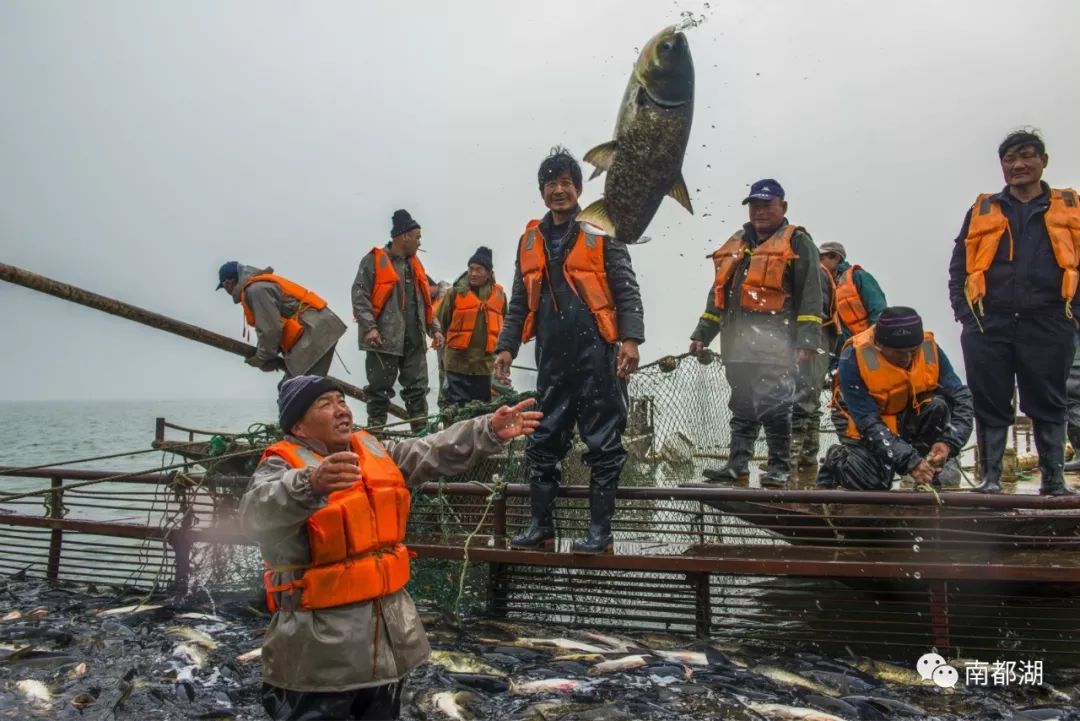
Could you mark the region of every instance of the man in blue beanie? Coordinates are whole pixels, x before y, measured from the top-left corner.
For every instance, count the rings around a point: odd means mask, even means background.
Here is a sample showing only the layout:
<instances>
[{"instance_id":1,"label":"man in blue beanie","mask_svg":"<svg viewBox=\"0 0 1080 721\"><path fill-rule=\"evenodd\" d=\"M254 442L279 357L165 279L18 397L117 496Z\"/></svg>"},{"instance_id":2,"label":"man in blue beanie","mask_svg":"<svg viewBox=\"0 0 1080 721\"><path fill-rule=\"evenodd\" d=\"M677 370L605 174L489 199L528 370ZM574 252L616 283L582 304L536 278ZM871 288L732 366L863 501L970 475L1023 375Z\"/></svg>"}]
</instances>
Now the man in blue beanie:
<instances>
[{"instance_id":1,"label":"man in blue beanie","mask_svg":"<svg viewBox=\"0 0 1080 721\"><path fill-rule=\"evenodd\" d=\"M259 544L268 569L264 581L272 617L262 646L263 705L271 719L398 719L404 675L425 661L430 650L420 619L405 586L409 578L409 552L403 543L410 504L408 489L439 477L460 474L502 448L514 438L534 432L543 414L530 410L532 400L456 424L434 435L383 444L366 432L353 430L351 410L335 381L319 376L301 376L285 380L279 388L279 420L286 437L266 450L241 501L240 514L245 531Z\"/></svg>"},{"instance_id":2,"label":"man in blue beanie","mask_svg":"<svg viewBox=\"0 0 1080 721\"><path fill-rule=\"evenodd\" d=\"M472 401L490 401L495 348L507 309L507 299L504 289L494 280L492 250L481 245L469 259L467 271L461 275L447 294L440 302L437 317L439 324L445 331L444 361L446 372L444 401L448 405L464 404Z\"/></svg>"},{"instance_id":3,"label":"man in blue beanie","mask_svg":"<svg viewBox=\"0 0 1080 721\"><path fill-rule=\"evenodd\" d=\"M306 374L325 376L329 372L337 342L345 332L346 326L321 297L288 279L274 274L273 268L258 269L232 260L220 266L217 290L226 289L235 304L242 305L246 324L255 328L257 338L256 351L245 362L264 371L270 372L284 369L287 377Z\"/></svg>"}]
</instances>

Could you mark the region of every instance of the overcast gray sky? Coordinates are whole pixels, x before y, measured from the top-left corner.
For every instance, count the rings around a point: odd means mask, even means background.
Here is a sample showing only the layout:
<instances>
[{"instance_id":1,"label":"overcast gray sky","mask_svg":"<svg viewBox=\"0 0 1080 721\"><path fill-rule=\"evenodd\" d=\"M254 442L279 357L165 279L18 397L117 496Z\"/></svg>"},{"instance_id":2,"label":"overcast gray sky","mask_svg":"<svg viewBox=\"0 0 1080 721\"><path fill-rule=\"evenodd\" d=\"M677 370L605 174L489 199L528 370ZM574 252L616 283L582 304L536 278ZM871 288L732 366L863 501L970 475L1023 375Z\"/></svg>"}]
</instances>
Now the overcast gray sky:
<instances>
[{"instance_id":1,"label":"overcast gray sky","mask_svg":"<svg viewBox=\"0 0 1080 721\"><path fill-rule=\"evenodd\" d=\"M1030 124L1044 131L1051 160L1045 179L1057 186L1080 185L1079 2L1041 2L1036 18L1012 2L721 1L445 2L58 2L10 0L0 4L0 260L240 338L242 311L214 289L217 265L229 259L269 266L324 295L343 318L350 319L349 290L361 255L387 239L393 209L407 207L424 227L425 266L437 278L455 278L479 243L494 248L497 276L509 285L516 241L527 220L543 212L535 181L536 166L554 143L566 144L577 156L610 137L619 100L639 46L685 11L704 14L708 22L688 33L697 75L697 107L683 170L697 216L666 199L648 232L654 242L631 249L646 307L645 360L685 350L712 276L706 256L746 219L740 201L752 180L775 176L787 189L792 222L806 226L818 243L836 239L881 282L891 303L915 305L960 366L958 334L946 301L946 264L964 212L977 193L1002 187L995 146L1010 129ZM5 315L0 370L1 399L246 397L272 394L277 379L249 368L237 357L7 284L0 284ZM347 376L336 361L333 373L363 385L354 324L338 347L354 375ZM582 205L600 196L603 180L586 183ZM532 366L530 346L519 361Z\"/></svg>"}]
</instances>

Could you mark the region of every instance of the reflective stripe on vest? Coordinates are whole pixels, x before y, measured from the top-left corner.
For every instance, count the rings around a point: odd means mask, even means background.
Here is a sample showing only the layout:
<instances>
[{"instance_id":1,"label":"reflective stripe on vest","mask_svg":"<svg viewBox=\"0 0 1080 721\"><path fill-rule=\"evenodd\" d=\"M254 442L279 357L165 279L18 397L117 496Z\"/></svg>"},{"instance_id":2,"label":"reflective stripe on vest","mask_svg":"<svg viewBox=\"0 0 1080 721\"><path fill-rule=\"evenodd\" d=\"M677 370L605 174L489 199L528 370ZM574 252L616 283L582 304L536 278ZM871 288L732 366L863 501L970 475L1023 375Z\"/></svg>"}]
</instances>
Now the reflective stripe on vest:
<instances>
[{"instance_id":1,"label":"reflective stripe on vest","mask_svg":"<svg viewBox=\"0 0 1080 721\"><path fill-rule=\"evenodd\" d=\"M371 298L374 316L377 321L394 291L402 281L394 266L390 255L384 248L376 247L371 252L374 256L374 277ZM408 260L412 269L414 280L420 290L424 306L426 326L431 326L434 316L434 309L427 274L418 257L414 254ZM407 300L402 289L401 298L401 307L404 311Z\"/></svg>"},{"instance_id":2,"label":"reflective stripe on vest","mask_svg":"<svg viewBox=\"0 0 1080 721\"><path fill-rule=\"evenodd\" d=\"M881 419L894 434L899 434L899 416L906 411L913 408L917 414L922 405L931 400L931 394L938 388L940 368L936 343L931 332L925 332L920 352L915 355L911 368L906 370L887 362L874 345L872 327L847 340L844 347L853 346L860 375L869 395L876 402ZM848 420L846 435L854 440L861 437L852 418L842 403L840 409Z\"/></svg>"},{"instance_id":3,"label":"reflective stripe on vest","mask_svg":"<svg viewBox=\"0 0 1080 721\"><path fill-rule=\"evenodd\" d=\"M279 345L282 352L288 352L296 343L303 334L303 327L299 320L300 315L307 309L321 310L327 307L326 301L315 293L286 278L272 274L266 273L249 277L242 288L240 296L246 323L251 326L255 327L255 317L253 311L246 301L246 289L255 282L270 282L276 284L284 296L297 300L297 310L292 317L281 317L282 331Z\"/></svg>"},{"instance_id":4,"label":"reflective stripe on vest","mask_svg":"<svg viewBox=\"0 0 1080 721\"><path fill-rule=\"evenodd\" d=\"M497 283L493 283L488 300L481 300L476 292L471 289L467 293L455 295L452 316L446 335L447 347L458 350L466 350L471 342L482 312L485 318L486 332L485 353L493 353L502 327L506 300L503 288Z\"/></svg>"},{"instance_id":5,"label":"reflective stripe on vest","mask_svg":"<svg viewBox=\"0 0 1080 721\"><path fill-rule=\"evenodd\" d=\"M581 298L594 316L600 336L609 344L618 341L618 327L614 301L608 282L604 260L604 236L586 231L584 226L580 226L578 234L569 252L564 259L562 271L569 286L576 295ZM539 310L544 277L549 274L544 239L539 230L540 220L532 220L528 224L519 244L518 256L519 268L526 293L528 311L522 328L522 343L527 342L535 336L536 315Z\"/></svg>"},{"instance_id":6,"label":"reflective stripe on vest","mask_svg":"<svg viewBox=\"0 0 1080 721\"><path fill-rule=\"evenodd\" d=\"M993 263L1002 237L1007 234L1010 244L1008 261L1012 263L1014 239L1008 219L991 194L980 194L973 205L967 235L965 239L966 265L965 295L973 307L978 306L987 294L985 275ZM1066 302L1067 314L1071 313L1069 305L1075 296L1080 282L1080 204L1077 199L1077 192L1072 189L1051 189L1049 207L1043 216L1056 262L1063 272L1061 298Z\"/></svg>"},{"instance_id":7,"label":"reflective stripe on vest","mask_svg":"<svg viewBox=\"0 0 1080 721\"><path fill-rule=\"evenodd\" d=\"M835 288L835 305L838 318L851 335L863 332L870 327L869 314L864 305L854 280L854 271L861 270L861 266L855 265L848 268Z\"/></svg>"},{"instance_id":8,"label":"reflective stripe on vest","mask_svg":"<svg viewBox=\"0 0 1080 721\"><path fill-rule=\"evenodd\" d=\"M747 311L774 313L782 309L789 294L785 289L783 281L790 261L799 258L790 245L795 232L803 228L789 224L752 249L747 246L742 230L735 234L710 256L714 263L714 305L721 310L726 308L727 285L745 258L749 257L749 264L740 293L740 308Z\"/></svg>"},{"instance_id":9,"label":"reflective stripe on vest","mask_svg":"<svg viewBox=\"0 0 1080 721\"><path fill-rule=\"evenodd\" d=\"M268 566L264 578L268 604L272 611L278 610L278 593L301 590L298 608L305 611L371 600L397 591L409 581L409 553L403 544L410 507L410 495L400 470L379 441L366 432L358 431L351 436L350 449L358 455L362 476L351 488L329 494L326 504L307 518L307 529L311 555L310 562L302 565ZM267 447L261 459L279 456L294 468L309 468L318 465L324 458L304 446L284 440ZM274 584L273 574L303 571L302 577L285 583Z\"/></svg>"}]
</instances>

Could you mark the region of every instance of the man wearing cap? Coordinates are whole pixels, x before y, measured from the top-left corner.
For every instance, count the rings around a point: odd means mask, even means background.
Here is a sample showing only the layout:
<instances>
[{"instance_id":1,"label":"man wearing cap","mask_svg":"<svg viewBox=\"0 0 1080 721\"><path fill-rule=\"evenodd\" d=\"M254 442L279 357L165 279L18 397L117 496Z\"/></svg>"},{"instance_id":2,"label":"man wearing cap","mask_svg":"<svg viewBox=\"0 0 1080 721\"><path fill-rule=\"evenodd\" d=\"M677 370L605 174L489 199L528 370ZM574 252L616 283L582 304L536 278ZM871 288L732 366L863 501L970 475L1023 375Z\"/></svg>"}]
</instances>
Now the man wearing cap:
<instances>
[{"instance_id":1,"label":"man wearing cap","mask_svg":"<svg viewBox=\"0 0 1080 721\"><path fill-rule=\"evenodd\" d=\"M937 345L931 333L924 331L921 317L911 307L886 307L876 324L847 340L839 359L840 409L846 422L838 430L841 442L829 448L818 475L818 485L824 488L841 487L854 490L890 490L895 473L908 474L918 483L933 484L947 462L957 456L971 434L974 413L971 393L955 373L946 355Z\"/></svg>"},{"instance_id":2,"label":"man wearing cap","mask_svg":"<svg viewBox=\"0 0 1080 721\"><path fill-rule=\"evenodd\" d=\"M395 382L400 378L404 403L414 431L422 430L427 424L428 403L427 336L432 338L432 348L442 349L443 336L435 318L428 277L417 255L421 242L421 227L405 209L393 213L390 242L384 247L374 247L361 261L352 289L353 314L359 328L359 346L366 354L365 364L368 383L367 421L369 427L377 428L385 425Z\"/></svg>"},{"instance_id":3,"label":"man wearing cap","mask_svg":"<svg viewBox=\"0 0 1080 721\"><path fill-rule=\"evenodd\" d=\"M445 349L443 353L446 372L444 397L446 405L457 405L475 401L490 401L495 348L507 307L505 290L494 280L492 250L481 245L469 259L466 273L462 274L440 304L437 318L441 328L445 329Z\"/></svg>"},{"instance_id":4,"label":"man wearing cap","mask_svg":"<svg viewBox=\"0 0 1080 721\"><path fill-rule=\"evenodd\" d=\"M887 305L886 297L875 278L859 265L852 265L847 261L845 248L840 242L825 242L820 247L820 262L830 275L830 282L835 286L831 318L838 331L837 346L827 346L831 353L835 353L849 338L873 325Z\"/></svg>"},{"instance_id":5,"label":"man wearing cap","mask_svg":"<svg viewBox=\"0 0 1080 721\"><path fill-rule=\"evenodd\" d=\"M795 389L795 362L807 362L820 351L823 298L817 248L804 228L789 224L785 216L788 206L782 186L772 178L755 182L742 204L749 205L749 221L712 255L716 275L706 300L706 309L691 337L690 353L700 353L718 334L722 338L720 351L730 389L731 435L729 460L721 469L705 469L705 477L712 481L733 481L746 475L760 429L764 427L769 456L762 484L777 487L785 485L790 475L791 415Z\"/></svg>"},{"instance_id":6,"label":"man wearing cap","mask_svg":"<svg viewBox=\"0 0 1080 721\"><path fill-rule=\"evenodd\" d=\"M273 614L262 644L263 704L271 719L398 719L403 677L426 659L430 651L421 621L405 587L410 574L410 555L403 543L410 504L409 489L438 477L460 474L500 449L513 438L533 432L543 414L528 409L532 400L463 422L427 437L382 443L364 431L353 431L351 411L334 380L302 375L285 381L278 392L279 419L285 438L266 449L239 507L245 532L259 543L267 568L264 578L267 602Z\"/></svg>"},{"instance_id":7,"label":"man wearing cap","mask_svg":"<svg viewBox=\"0 0 1080 721\"><path fill-rule=\"evenodd\" d=\"M510 541L513 547L531 549L554 546L553 510L562 478L562 461L571 450L575 425L587 450L582 459L590 469L589 500L591 516L585 538L573 542L575 553L607 553L613 550L612 522L619 477L628 455L621 441L628 419L626 379L638 366L638 345L644 342L644 319L639 288L626 246L593 227L576 221L583 178L580 166L567 150L557 147L541 163L537 175L539 193L549 212L541 219L530 220L518 242L516 265L508 311L496 347L495 377L508 383L511 362L525 342L536 339L537 389L545 419L526 445L531 513L530 524Z\"/></svg>"},{"instance_id":8,"label":"man wearing cap","mask_svg":"<svg viewBox=\"0 0 1080 721\"><path fill-rule=\"evenodd\" d=\"M1076 320L1080 315L1080 302L1076 293L1080 277L1080 197L1074 189L1053 189L1041 179L1049 161L1043 140L1036 132L1018 131L1007 136L997 149L1006 187L998 193L979 195L965 218L951 258L949 288L954 315L963 325L961 339L967 376L976 406L976 438L984 481L974 490L998 494L1008 428L1015 420L1014 387L1019 389L1020 410L1033 421L1043 495L1073 495L1063 478L1067 403L1067 379L1074 355Z\"/></svg>"},{"instance_id":9,"label":"man wearing cap","mask_svg":"<svg viewBox=\"0 0 1080 721\"><path fill-rule=\"evenodd\" d=\"M257 337L256 352L246 358L245 362L267 372L285 370L287 377L306 374L324 376L329 372L338 339L345 333L346 326L320 296L285 278L274 274L272 268L260 269L231 260L220 267L218 289L224 289L232 296L234 303L242 305L246 324L255 328Z\"/></svg>"}]
</instances>

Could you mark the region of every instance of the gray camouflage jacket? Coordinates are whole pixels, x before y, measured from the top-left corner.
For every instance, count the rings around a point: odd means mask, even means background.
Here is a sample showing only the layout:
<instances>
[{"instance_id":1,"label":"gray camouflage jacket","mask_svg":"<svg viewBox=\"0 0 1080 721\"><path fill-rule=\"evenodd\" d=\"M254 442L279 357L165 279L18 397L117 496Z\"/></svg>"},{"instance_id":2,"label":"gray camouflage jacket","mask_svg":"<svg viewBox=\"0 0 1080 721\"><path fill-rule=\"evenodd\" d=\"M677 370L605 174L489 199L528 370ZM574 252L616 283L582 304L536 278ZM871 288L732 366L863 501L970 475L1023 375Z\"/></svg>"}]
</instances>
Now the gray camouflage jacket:
<instances>
[{"instance_id":1,"label":"gray camouflage jacket","mask_svg":"<svg viewBox=\"0 0 1080 721\"><path fill-rule=\"evenodd\" d=\"M376 322L371 299L375 270L375 254L370 252L361 260L352 289L353 316L359 327L359 349L366 351L374 351L399 356L404 354L406 324L416 324L427 336L432 337L439 328L436 320L429 327L426 322L421 291L417 281L427 283L429 279L413 279L411 266L406 258L390 256L394 267L402 281L394 289ZM364 343L363 337L372 327L377 327L382 340L382 347L373 348ZM416 311L414 317L406 317L406 305L402 295L408 292L414 293Z\"/></svg>"},{"instance_id":2,"label":"gray camouflage jacket","mask_svg":"<svg viewBox=\"0 0 1080 721\"><path fill-rule=\"evenodd\" d=\"M293 602L283 594L281 609L273 615L264 639L262 655L263 681L276 687L297 691L335 692L393 683L427 659L430 649L425 632L410 595L403 589L377 600L311 611L288 610ZM244 531L260 545L264 560L273 565L302 565L311 561L306 525L307 517L327 503L325 497L312 495L308 479L312 468L294 469L280 458L270 457L258 466L239 508ZM383 444L411 487L444 476L461 473L504 446L491 429L490 415L460 422L434 435ZM295 580L302 572L275 573L272 580L275 585ZM326 449L290 436L288 440L305 445L322 456Z\"/></svg>"},{"instance_id":3,"label":"gray camouflage jacket","mask_svg":"<svg viewBox=\"0 0 1080 721\"><path fill-rule=\"evenodd\" d=\"M294 316L299 305L295 299L285 296L277 284L270 282L257 282L247 288L245 298L254 315L257 340L257 350L253 360L265 363L277 357L281 351L280 344L282 331L281 318ZM304 333L288 353L283 354L286 367L290 375L303 375L330 350L345 333L348 326L327 306L323 310L308 309L302 313L299 320L304 327ZM252 266L240 265L239 278L232 295L235 304L240 304L241 293L248 278L267 271Z\"/></svg>"}]
</instances>

